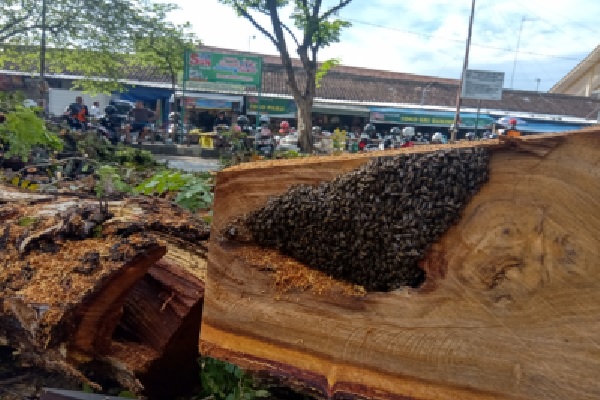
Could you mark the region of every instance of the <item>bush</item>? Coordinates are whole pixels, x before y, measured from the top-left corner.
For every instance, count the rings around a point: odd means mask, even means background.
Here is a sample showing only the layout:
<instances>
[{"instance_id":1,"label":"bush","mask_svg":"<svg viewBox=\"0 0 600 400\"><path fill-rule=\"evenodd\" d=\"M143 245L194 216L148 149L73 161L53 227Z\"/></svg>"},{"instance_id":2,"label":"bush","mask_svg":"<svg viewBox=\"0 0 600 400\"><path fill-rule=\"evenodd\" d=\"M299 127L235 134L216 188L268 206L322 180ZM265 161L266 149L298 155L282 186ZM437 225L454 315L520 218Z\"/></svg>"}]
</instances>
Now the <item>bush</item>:
<instances>
[{"instance_id":1,"label":"bush","mask_svg":"<svg viewBox=\"0 0 600 400\"><path fill-rule=\"evenodd\" d=\"M166 170L157 173L137 186L135 190L137 193L162 196L168 193L178 193L174 201L181 206L193 212L202 209L206 209L211 207L213 199L212 188L208 180L202 177L193 174L183 173L179 171Z\"/></svg>"}]
</instances>

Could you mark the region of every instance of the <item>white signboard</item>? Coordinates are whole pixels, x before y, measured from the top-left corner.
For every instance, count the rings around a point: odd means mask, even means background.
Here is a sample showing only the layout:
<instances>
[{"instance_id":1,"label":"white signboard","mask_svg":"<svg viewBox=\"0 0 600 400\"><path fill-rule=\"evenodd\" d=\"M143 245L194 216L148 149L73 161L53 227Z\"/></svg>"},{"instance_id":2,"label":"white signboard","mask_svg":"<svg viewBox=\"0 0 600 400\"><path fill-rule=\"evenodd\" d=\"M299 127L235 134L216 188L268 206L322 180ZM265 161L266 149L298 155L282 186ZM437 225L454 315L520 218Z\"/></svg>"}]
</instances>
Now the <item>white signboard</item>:
<instances>
[{"instance_id":1,"label":"white signboard","mask_svg":"<svg viewBox=\"0 0 600 400\"><path fill-rule=\"evenodd\" d=\"M467 70L464 79L461 97L465 99L492 100L501 100L502 96L503 83L504 79L504 72L498 72L479 70Z\"/></svg>"}]
</instances>

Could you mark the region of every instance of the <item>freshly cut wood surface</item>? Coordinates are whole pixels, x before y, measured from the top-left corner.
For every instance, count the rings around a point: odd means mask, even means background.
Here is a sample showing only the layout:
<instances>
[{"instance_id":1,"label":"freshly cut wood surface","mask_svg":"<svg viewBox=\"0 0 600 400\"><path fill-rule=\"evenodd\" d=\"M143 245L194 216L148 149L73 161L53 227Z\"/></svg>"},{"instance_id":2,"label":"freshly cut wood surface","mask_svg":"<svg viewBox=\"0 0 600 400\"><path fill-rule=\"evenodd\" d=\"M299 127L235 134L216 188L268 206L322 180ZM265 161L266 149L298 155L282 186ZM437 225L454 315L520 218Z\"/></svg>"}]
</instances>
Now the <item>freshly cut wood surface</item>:
<instances>
[{"instance_id":1,"label":"freshly cut wood surface","mask_svg":"<svg viewBox=\"0 0 600 400\"><path fill-rule=\"evenodd\" d=\"M196 344L201 314L206 264L204 257L210 227L186 211L159 199L137 198L111 203L108 208L99 205L97 200L30 193L0 186L0 342L18 349L22 361L62 372L94 385L81 371L93 371L94 367L82 368L82 364L95 360L96 377L109 378L136 392L142 392L144 384L137 379L144 375L146 385L162 386L167 390L180 382L184 374L163 379L153 368L169 357L181 363L191 360L193 379L197 381Z\"/></svg>"},{"instance_id":2,"label":"freshly cut wood surface","mask_svg":"<svg viewBox=\"0 0 600 400\"><path fill-rule=\"evenodd\" d=\"M282 194L294 183L316 184L352 170L369 161L369 157L324 158L316 161L257 164L218 173L200 344L202 354L230 360L248 368L267 371L305 384L332 398L362 397L388 399L600 399L600 155L600 129L565 134L518 138L487 144L490 152L490 179L468 203L460 219L430 249L421 264L428 274L425 282L419 289L405 289L389 292L365 292L362 288L336 281L274 250L259 247L251 242L229 241L223 233L229 223L264 205L270 196Z\"/></svg>"}]
</instances>

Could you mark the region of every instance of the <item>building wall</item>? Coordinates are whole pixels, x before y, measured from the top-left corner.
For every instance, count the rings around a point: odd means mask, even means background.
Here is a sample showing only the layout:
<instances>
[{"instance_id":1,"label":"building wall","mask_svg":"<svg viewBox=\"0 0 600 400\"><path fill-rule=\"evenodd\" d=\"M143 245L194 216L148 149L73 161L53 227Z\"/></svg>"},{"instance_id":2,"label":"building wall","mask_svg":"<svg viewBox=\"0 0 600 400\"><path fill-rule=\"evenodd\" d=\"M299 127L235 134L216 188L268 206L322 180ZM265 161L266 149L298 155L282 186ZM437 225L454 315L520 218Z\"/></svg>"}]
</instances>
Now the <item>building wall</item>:
<instances>
[{"instance_id":1,"label":"building wall","mask_svg":"<svg viewBox=\"0 0 600 400\"><path fill-rule=\"evenodd\" d=\"M91 96L81 91L64 89L58 89L50 88L49 99L49 106L48 111L50 115L59 116L63 113L68 105L74 102L77 96L82 96L84 105L85 103L90 109L94 101L98 101L100 104L100 109L103 110L108 104L111 98L111 95L100 94L95 96Z\"/></svg>"}]
</instances>

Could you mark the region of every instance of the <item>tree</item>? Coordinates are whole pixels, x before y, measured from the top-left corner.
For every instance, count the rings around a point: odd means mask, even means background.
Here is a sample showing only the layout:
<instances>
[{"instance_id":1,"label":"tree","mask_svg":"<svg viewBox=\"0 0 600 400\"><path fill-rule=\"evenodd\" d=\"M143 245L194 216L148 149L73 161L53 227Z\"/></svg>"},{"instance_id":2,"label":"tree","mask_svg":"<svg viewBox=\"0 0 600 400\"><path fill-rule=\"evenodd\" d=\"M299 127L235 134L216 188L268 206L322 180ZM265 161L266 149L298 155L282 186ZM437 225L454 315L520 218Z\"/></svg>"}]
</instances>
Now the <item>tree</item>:
<instances>
[{"instance_id":1,"label":"tree","mask_svg":"<svg viewBox=\"0 0 600 400\"><path fill-rule=\"evenodd\" d=\"M44 25L47 35L46 71L53 72L68 71L84 77L74 86L92 92L108 92L120 89L123 85L119 82L129 70L137 67L131 63L140 33L151 29L149 23L165 23L166 12L161 13L156 11L171 10L176 7L167 3L158 8L141 0L46 0L45 25L42 21L43 17L42 8L39 0L4 0L3 10L0 14L0 64L7 63L12 67L33 72L40 72L40 55L39 51Z\"/></svg>"},{"instance_id":2,"label":"tree","mask_svg":"<svg viewBox=\"0 0 600 400\"><path fill-rule=\"evenodd\" d=\"M186 50L191 50L201 43L190 30L191 26L189 22L181 25L176 25L167 21L167 15L170 11L174 10L174 6L170 4L153 4L149 13L151 17L145 25L144 29L139 31L134 34L135 40L135 49L136 57L142 64L155 66L160 71L169 75L174 93L176 89L178 73L184 70L184 54Z\"/></svg>"},{"instance_id":3,"label":"tree","mask_svg":"<svg viewBox=\"0 0 600 400\"><path fill-rule=\"evenodd\" d=\"M319 68L317 57L319 50L339 41L341 29L350 26L349 22L336 18L338 11L349 4L353 0L336 0L337 4L329 8L323 7L323 0L218 0L222 3L232 6L238 14L249 21L275 45L280 54L281 60L286 72L289 86L297 106L299 114L300 147L305 152L311 152L313 146L311 113L317 86L317 75ZM296 76L287 42L286 36L292 40L302 64L303 77ZM291 4L295 7L291 17L295 26L302 34L296 35L290 26L283 23L278 11ZM258 23L255 17L256 13L269 16L271 23L271 31ZM326 67L332 67L330 62Z\"/></svg>"}]
</instances>

